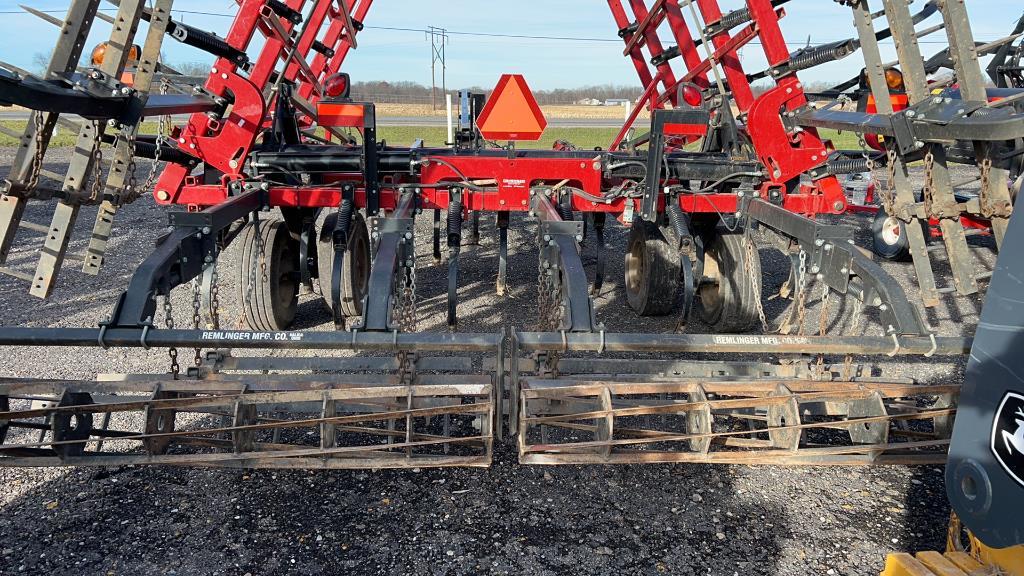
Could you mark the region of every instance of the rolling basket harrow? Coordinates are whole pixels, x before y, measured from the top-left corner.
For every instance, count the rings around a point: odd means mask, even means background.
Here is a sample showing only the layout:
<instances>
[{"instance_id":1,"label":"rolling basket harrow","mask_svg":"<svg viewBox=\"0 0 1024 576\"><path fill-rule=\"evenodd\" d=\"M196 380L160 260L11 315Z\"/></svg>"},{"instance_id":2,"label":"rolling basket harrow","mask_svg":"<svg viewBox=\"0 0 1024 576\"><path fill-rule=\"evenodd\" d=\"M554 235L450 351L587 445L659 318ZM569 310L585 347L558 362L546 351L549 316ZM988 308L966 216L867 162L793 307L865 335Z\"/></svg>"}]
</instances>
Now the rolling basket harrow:
<instances>
[{"instance_id":1,"label":"rolling basket harrow","mask_svg":"<svg viewBox=\"0 0 1024 576\"><path fill-rule=\"evenodd\" d=\"M64 264L79 261L85 274L100 273L119 208L152 191L156 204L186 208L169 212L170 229L135 272L106 321L96 328L0 327L0 345L169 348L173 368L165 374L102 375L95 381L0 378L0 466L163 464L224 467L364 468L489 465L495 439L515 442L521 462L535 464L678 462L769 464L944 463L961 391L958 382L924 384L879 373L860 359L896 355L910 362L967 355L973 340L933 334L919 308L984 289L967 237L980 229L1003 249L1013 238L1012 194L1021 187L1024 132L1020 33L986 45L974 41L963 1L932 0L913 10L904 0L841 0L833 5L840 20L853 16L857 33L848 40L789 52L778 23L799 0L748 0L729 12L716 0L609 0L612 17L645 91L634 114L606 149L529 150L489 143L479 122L498 104L464 92L459 133L443 147L388 145L378 140L374 104L351 101L342 67L371 8L371 0L242 0L224 38L172 19L172 0L119 0L114 16L105 15L98 0L74 0L63 20L29 9L61 30L45 76L0 65L0 102L32 109L0 198L0 272L26 280L34 296L49 297ZM497 291L506 290L509 227L523 220L537 240L537 323L488 334L458 332L460 253L464 228L484 215L494 217L499 236ZM840 178L877 168L887 173L878 201L905 236L919 291L910 296L836 220L857 209ZM604 281L609 215L630 227L624 255L627 303L640 315L677 314L681 330L668 334L611 332L601 323L592 300ZM416 222L424 210L433 214L433 256L439 264L447 243L447 332L417 331ZM793 300L780 328L770 326L764 314L761 258L754 234L771 239L793 267L781 296ZM226 329L220 317L218 261L229 243L240 244L237 279L244 326ZM857 54L864 58L864 74L826 93L806 94L799 72ZM327 332L289 331L299 290L319 284L337 329ZM187 78L158 60L168 37L215 57L206 78ZM57 125L72 129L78 138L65 174L45 168L47 148ZM100 206L85 254L69 254L70 237L82 206ZM100 19L112 24L102 58L90 68L78 66L90 32ZM827 321L828 303L842 299L873 328L862 334ZM194 325L174 327L169 293L192 283ZM44 236L34 272L5 263L16 242L37 242ZM837 151L819 129L856 132L863 149ZM579 244L592 232L600 252L590 281ZM769 67L753 72L740 65L739 50L762 49ZM944 34L949 48L926 60L917 39ZM23 220L29 202L49 207L49 225ZM231 350L293 350L298 357L233 356ZM816 328L804 317L813 290L824 310ZM893 38L899 61L883 62L878 42ZM978 54L996 56L988 71L999 93L986 86ZM681 329L697 316L714 332L698 335ZM181 370L177 350L196 349L195 365ZM143 181L136 177L136 158L150 159L154 168ZM952 181L953 164L975 173L967 183ZM938 251L949 265L949 281L932 266ZM912 183L915 166L924 166L924 190ZM145 118L158 120L157 135L142 134ZM637 126L640 107L651 110L650 126ZM929 228L941 229L941 240L929 243Z\"/></svg>"}]
</instances>

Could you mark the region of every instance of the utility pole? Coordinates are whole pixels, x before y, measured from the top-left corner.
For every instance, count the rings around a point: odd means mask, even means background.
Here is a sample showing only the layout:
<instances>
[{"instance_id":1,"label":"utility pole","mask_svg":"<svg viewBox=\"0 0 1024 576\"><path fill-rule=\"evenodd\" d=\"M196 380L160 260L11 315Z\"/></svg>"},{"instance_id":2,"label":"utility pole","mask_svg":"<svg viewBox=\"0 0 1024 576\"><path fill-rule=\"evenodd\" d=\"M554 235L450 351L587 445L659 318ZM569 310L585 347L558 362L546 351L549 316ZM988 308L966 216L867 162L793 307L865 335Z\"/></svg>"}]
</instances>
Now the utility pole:
<instances>
[{"instance_id":1,"label":"utility pole","mask_svg":"<svg viewBox=\"0 0 1024 576\"><path fill-rule=\"evenodd\" d=\"M432 63L431 61L432 84L431 97L432 95L432 109L437 110L436 76L436 66L439 61L441 65L442 85L442 91L447 94L446 85L446 45L448 38L446 29L432 26L429 26L426 32L430 39L431 43Z\"/></svg>"}]
</instances>

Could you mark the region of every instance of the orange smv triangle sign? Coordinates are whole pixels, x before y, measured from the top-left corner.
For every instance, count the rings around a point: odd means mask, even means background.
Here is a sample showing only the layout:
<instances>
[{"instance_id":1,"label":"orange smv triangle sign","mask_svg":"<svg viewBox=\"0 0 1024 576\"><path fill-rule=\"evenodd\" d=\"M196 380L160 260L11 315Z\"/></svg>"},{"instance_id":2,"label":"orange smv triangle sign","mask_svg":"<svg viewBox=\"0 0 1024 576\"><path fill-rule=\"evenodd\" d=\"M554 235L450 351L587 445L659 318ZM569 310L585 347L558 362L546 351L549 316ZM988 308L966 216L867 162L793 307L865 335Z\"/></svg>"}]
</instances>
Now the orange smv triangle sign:
<instances>
[{"instance_id":1,"label":"orange smv triangle sign","mask_svg":"<svg viewBox=\"0 0 1024 576\"><path fill-rule=\"evenodd\" d=\"M539 140L548 124L523 76L516 74L505 74L500 79L479 117L477 123L481 133L485 138L493 140Z\"/></svg>"}]
</instances>

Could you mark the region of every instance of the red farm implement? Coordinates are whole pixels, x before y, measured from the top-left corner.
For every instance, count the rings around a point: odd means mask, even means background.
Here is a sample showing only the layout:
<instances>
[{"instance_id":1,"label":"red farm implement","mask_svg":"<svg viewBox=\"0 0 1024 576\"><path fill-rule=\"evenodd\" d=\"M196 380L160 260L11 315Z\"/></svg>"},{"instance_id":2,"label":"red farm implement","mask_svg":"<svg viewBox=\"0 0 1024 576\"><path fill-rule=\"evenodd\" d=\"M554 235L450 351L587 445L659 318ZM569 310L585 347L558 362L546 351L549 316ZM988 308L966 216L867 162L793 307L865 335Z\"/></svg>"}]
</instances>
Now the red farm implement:
<instances>
[{"instance_id":1,"label":"red farm implement","mask_svg":"<svg viewBox=\"0 0 1024 576\"><path fill-rule=\"evenodd\" d=\"M990 102L977 54L995 52L974 42L962 2L931 0L915 15L903 0L837 2L836 17L856 20L855 38L790 52L779 23L798 0L748 0L727 11L718 0L609 0L614 24L645 90L639 104L652 118L641 130L635 113L607 149L524 149L487 142L476 123L483 95L464 93L457 141L438 146L392 146L378 139L375 104L352 101L342 65L363 27L371 1L242 0L224 38L172 20L170 0L120 0L101 64L77 67L100 0L75 0L59 25L62 38L42 78L6 65L0 72L0 102L34 110L0 195L0 265L8 257L18 230L45 234L35 272L6 267L2 271L28 281L35 296L49 296L65 259L76 217L82 206L100 205L83 265L86 274L99 272L118 209L152 191L156 204L185 208L169 211L170 230L137 270L99 328L0 328L3 345L141 347L207 349L193 368L90 382L8 378L0 382L0 466L183 464L200 466L325 468L487 465L494 439L514 438L523 463L715 462L801 464L923 463L943 461L961 391L956 383L915 384L853 363L855 357L901 356L910 361L967 354L971 338L935 335L917 305L933 306L942 293L972 294L980 289L962 220L982 221L1003 246L1012 210L1010 183L1019 177L1024 120L1018 91ZM489 334L458 332L461 248L466 220L493 217L499 235L497 287L507 285L508 229L518 223L535 234L538 271L536 323ZM920 292L911 296L856 243L851 228L840 223L853 204L839 177L877 166L889 175L877 194L908 240ZM605 275L609 215L630 228L623 247L625 298L639 316L677 314L681 329L701 320L711 334L607 331L593 302ZM423 210L432 212L434 260L447 242L447 332L417 331L417 224ZM792 302L780 328L770 327L764 311L760 237L769 238L793 269L781 293ZM809 329L804 320L810 290L819 290L825 319L830 295L848 302L878 329L868 336ZM246 326L225 330L218 309L218 261L229 244L241 244L236 285ZM859 53L866 63L860 79L829 94L808 95L798 73ZM167 36L215 57L208 76L197 83L157 61ZM318 287L334 317L334 332L289 331L299 290ZM930 84L916 38L941 31L949 39L947 85ZM56 125L70 126L78 139L65 174L45 169L47 147ZM191 282L195 291L192 328L159 327L158 317L172 318L170 292ZM950 264L952 284L939 286L920 223L935 222ZM229 349L349 351L346 357L234 357ZM1016 35L995 48L1007 48L993 74L1009 83L1020 77ZM878 146L837 152L825 130L853 132ZM886 71L899 67L907 104L894 111ZM965 196L949 175L952 163L974 172L975 191ZM579 247L592 230L599 254L590 280ZM53 208L49 226L22 220L30 201ZM767 67L753 72L741 65L739 50L762 50ZM889 37L898 43L898 63L883 62L878 44ZM135 158L154 161L146 181L135 179ZM142 118L160 118L157 135L141 134ZM870 91L877 110L857 109L853 102ZM923 164L925 186L914 186L911 165ZM128 59L134 42L142 43L137 63Z\"/></svg>"}]
</instances>

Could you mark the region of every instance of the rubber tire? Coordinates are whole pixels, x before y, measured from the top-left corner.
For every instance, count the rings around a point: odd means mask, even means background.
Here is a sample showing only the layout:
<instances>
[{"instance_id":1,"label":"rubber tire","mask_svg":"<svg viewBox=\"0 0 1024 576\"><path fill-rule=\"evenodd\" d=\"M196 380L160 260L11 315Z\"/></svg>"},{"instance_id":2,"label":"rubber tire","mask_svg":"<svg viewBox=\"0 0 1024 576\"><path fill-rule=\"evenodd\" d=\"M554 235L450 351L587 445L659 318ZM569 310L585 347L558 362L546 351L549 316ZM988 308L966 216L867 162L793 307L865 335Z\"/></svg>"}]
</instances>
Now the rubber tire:
<instances>
[{"instance_id":1,"label":"rubber tire","mask_svg":"<svg viewBox=\"0 0 1024 576\"><path fill-rule=\"evenodd\" d=\"M713 238L706 248L704 273L707 277L711 273L718 277L717 291L707 285L702 285L698 291L701 301L701 319L717 332L734 333L748 332L760 324L757 303L762 294L755 294L747 274L745 238L743 234L724 233L716 232ZM763 278L759 253L755 249L752 270L759 278Z\"/></svg>"},{"instance_id":2,"label":"rubber tire","mask_svg":"<svg viewBox=\"0 0 1024 576\"><path fill-rule=\"evenodd\" d=\"M241 234L242 249L240 267L239 298L247 324L252 330L275 331L286 330L296 316L299 289L298 268L299 243L293 239L287 226L283 220L266 220L260 222L259 231L263 241L267 279L264 283L254 225L250 222ZM247 298L251 268L256 265L255 282L252 298Z\"/></svg>"},{"instance_id":3,"label":"rubber tire","mask_svg":"<svg viewBox=\"0 0 1024 576\"><path fill-rule=\"evenodd\" d=\"M891 222L887 222L890 218L883 208L879 207L871 226L872 236L872 249L875 254L884 259L892 261L909 261L911 258L909 240L906 233L906 223L894 218L899 224L899 235L893 243L887 239L884 233L887 227L892 225ZM922 227L927 241L928 235L927 225L922 223Z\"/></svg>"},{"instance_id":4,"label":"rubber tire","mask_svg":"<svg viewBox=\"0 0 1024 576\"><path fill-rule=\"evenodd\" d=\"M677 252L671 246L659 227L653 223L638 219L631 227L625 259L625 283L628 305L641 316L654 316L670 314L677 304L680 272L680 262Z\"/></svg>"},{"instance_id":5,"label":"rubber tire","mask_svg":"<svg viewBox=\"0 0 1024 576\"><path fill-rule=\"evenodd\" d=\"M363 312L363 300L367 293L370 265L370 244L365 219L358 213L353 216L348 247L343 262L343 269L341 279L341 311L347 317L361 316ZM334 258L333 233L336 226L338 212L333 212L326 217L321 228L317 243L318 274L322 297L328 311L333 312L331 301L331 287ZM361 257L363 264L357 267L355 259Z\"/></svg>"}]
</instances>

